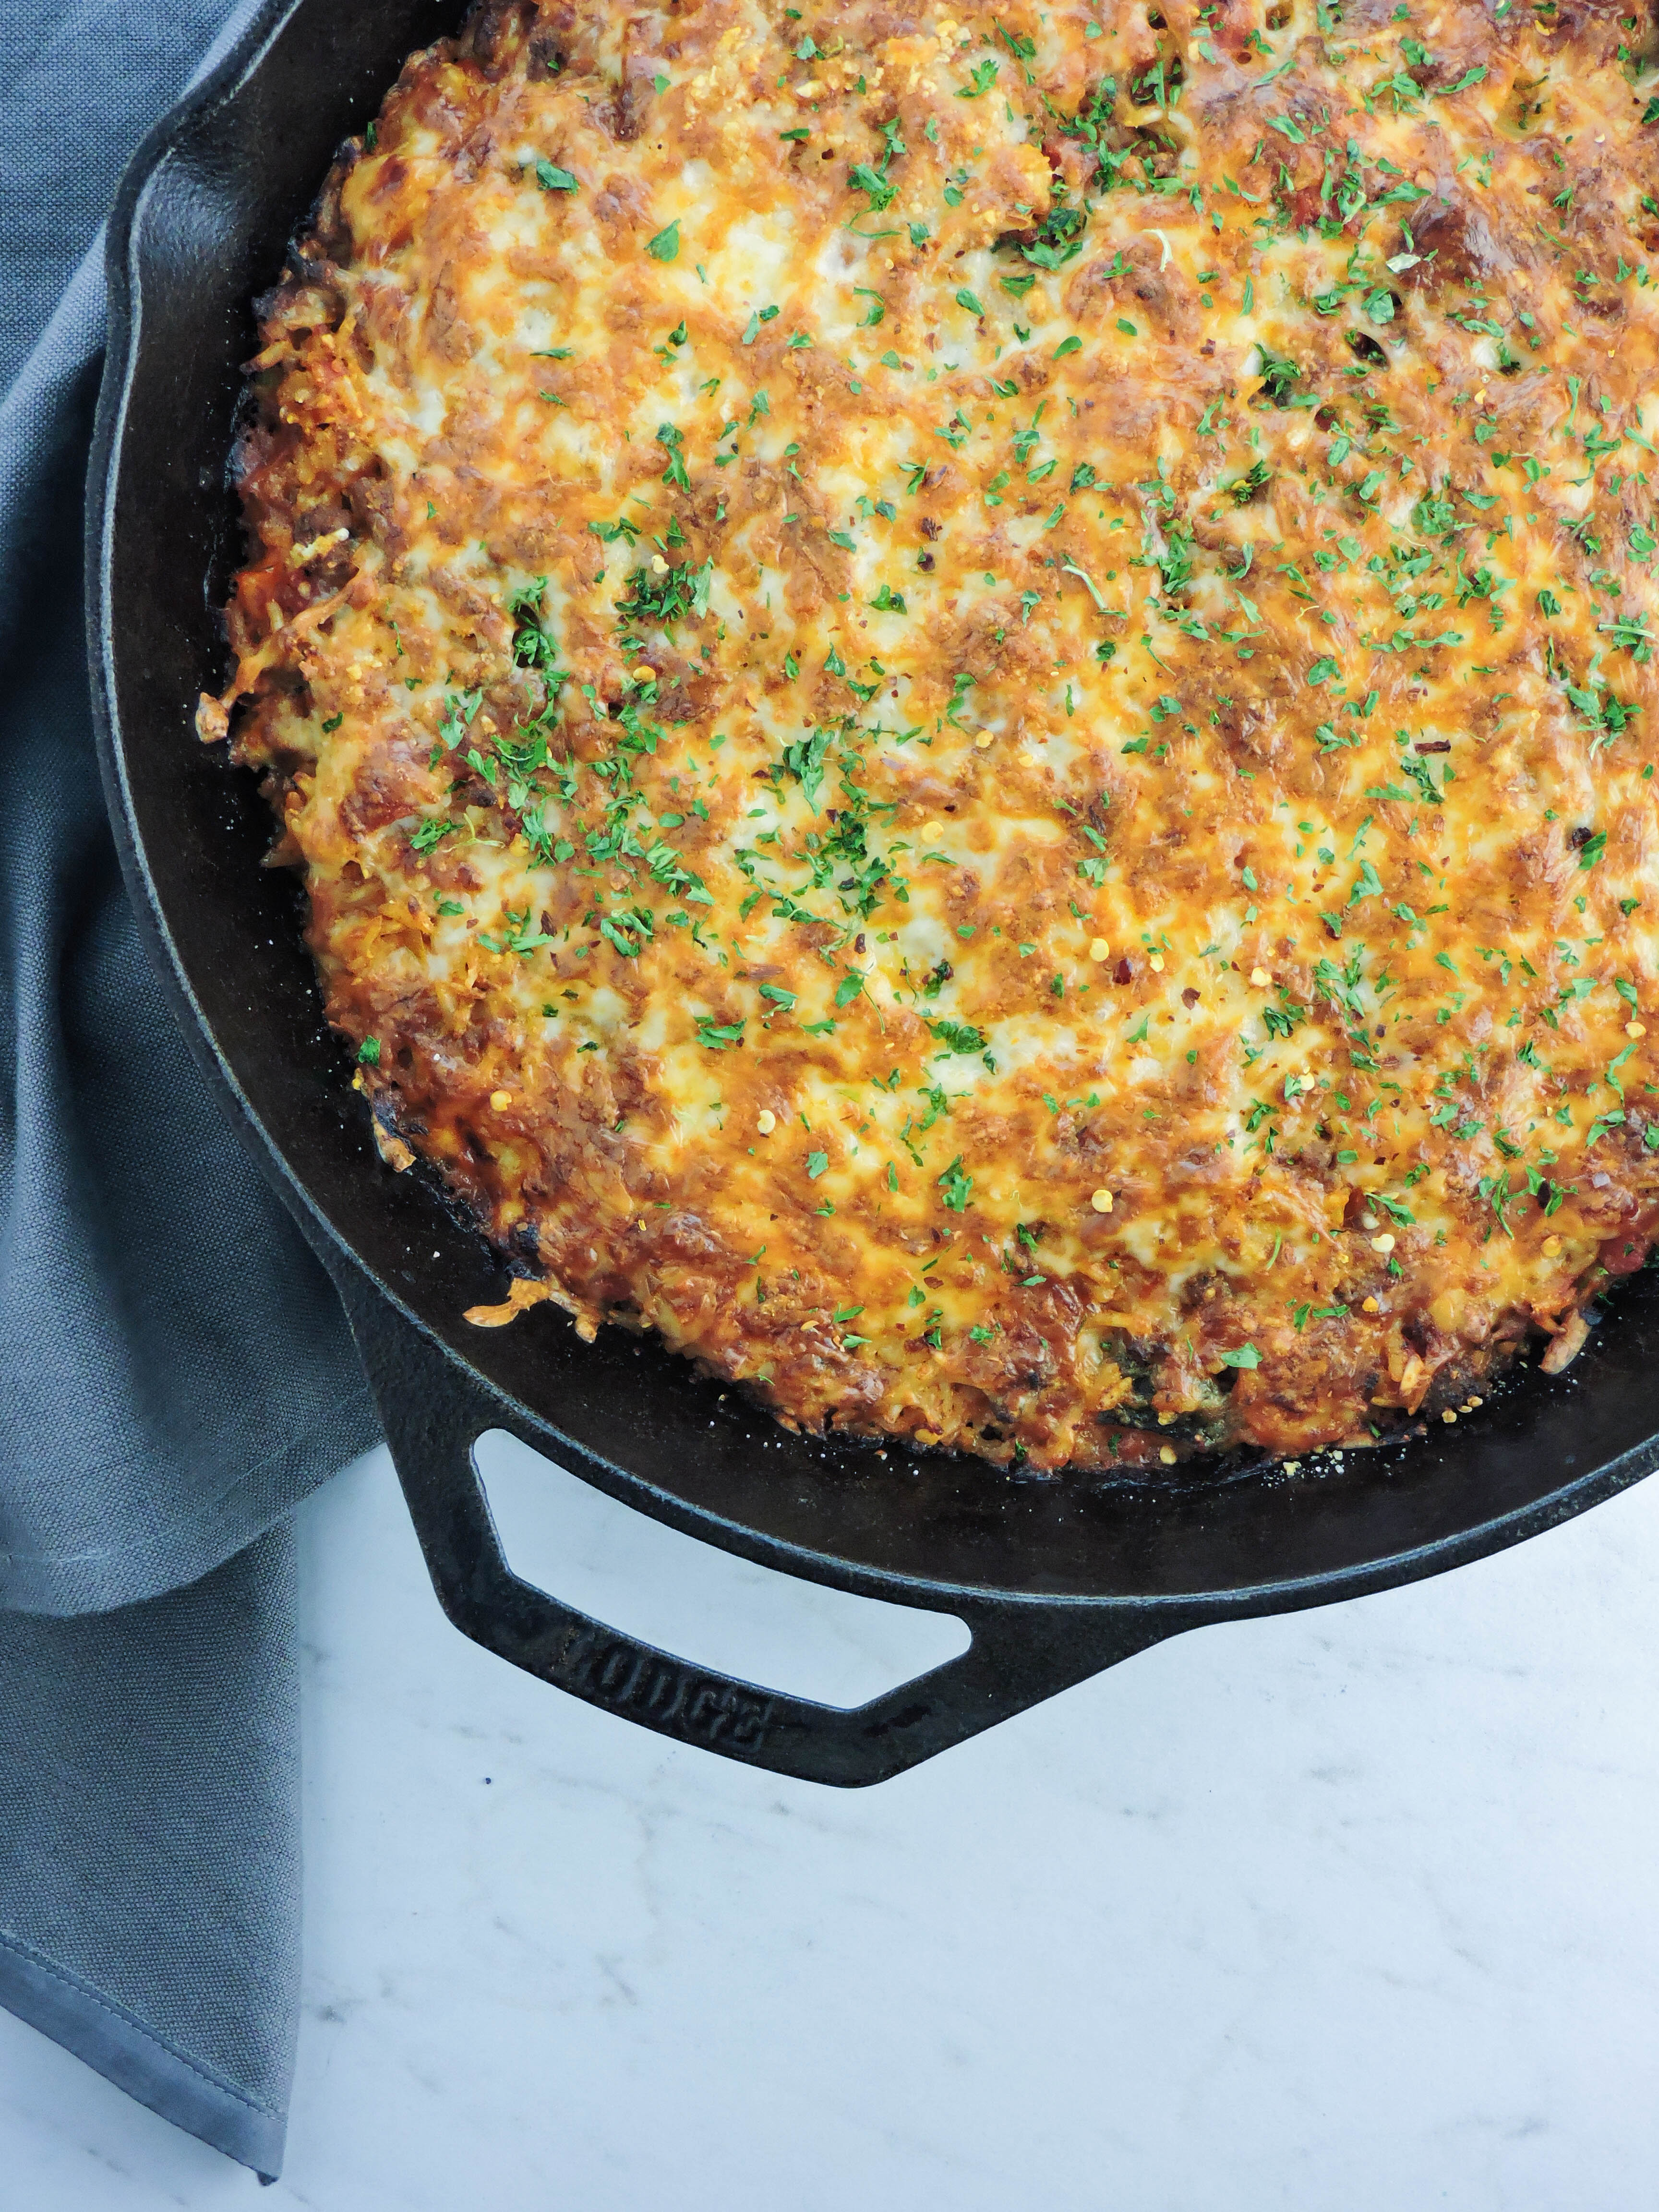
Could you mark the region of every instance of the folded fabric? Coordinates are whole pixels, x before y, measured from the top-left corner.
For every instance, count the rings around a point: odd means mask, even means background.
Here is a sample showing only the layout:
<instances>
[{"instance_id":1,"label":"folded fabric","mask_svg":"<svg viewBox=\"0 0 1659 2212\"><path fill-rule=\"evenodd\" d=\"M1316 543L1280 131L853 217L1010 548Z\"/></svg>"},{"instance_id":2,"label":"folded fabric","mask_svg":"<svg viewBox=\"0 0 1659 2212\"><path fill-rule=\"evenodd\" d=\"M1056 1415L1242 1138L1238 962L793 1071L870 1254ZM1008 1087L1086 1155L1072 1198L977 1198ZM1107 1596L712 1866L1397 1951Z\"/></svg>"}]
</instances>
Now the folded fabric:
<instances>
[{"instance_id":1,"label":"folded fabric","mask_svg":"<svg viewBox=\"0 0 1659 2212\"><path fill-rule=\"evenodd\" d=\"M0 302L0 755L8 802L0 815L0 1999L170 2118L269 2175L277 2170L295 2022L299 1894L292 1547L282 1516L377 1433L368 1393L329 1280L210 1095L139 943L103 809L88 697L82 597L81 507L104 323L99 224L136 138L252 8L193 0L143 14L116 0L13 0L8 23L20 62L0 102L0 191L9 210Z\"/></svg>"},{"instance_id":2,"label":"folded fabric","mask_svg":"<svg viewBox=\"0 0 1659 2212\"><path fill-rule=\"evenodd\" d=\"M0 2002L69 2048L143 2102L264 2176L281 2170L299 1983L297 1649L292 1528L283 1524L197 1584L138 1605L67 1619L0 1612Z\"/></svg>"}]
</instances>

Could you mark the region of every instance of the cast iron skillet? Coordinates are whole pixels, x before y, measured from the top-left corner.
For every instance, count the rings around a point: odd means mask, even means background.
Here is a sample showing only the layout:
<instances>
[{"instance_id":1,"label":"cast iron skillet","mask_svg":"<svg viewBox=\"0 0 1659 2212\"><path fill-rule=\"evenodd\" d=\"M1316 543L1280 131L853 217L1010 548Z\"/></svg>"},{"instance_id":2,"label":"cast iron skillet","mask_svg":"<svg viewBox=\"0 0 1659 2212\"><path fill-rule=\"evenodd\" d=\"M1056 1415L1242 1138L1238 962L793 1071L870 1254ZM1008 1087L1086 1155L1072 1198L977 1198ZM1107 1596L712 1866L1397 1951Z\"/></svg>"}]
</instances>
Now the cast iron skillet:
<instances>
[{"instance_id":1,"label":"cast iron skillet","mask_svg":"<svg viewBox=\"0 0 1659 2212\"><path fill-rule=\"evenodd\" d=\"M1436 1573L1538 1532L1634 1482L1659 1461L1652 1378L1659 1364L1659 1300L1650 1278L1630 1284L1567 1377L1552 1384L1534 1370L1456 1429L1303 1473L1223 1469L1176 1487L1012 1480L981 1463L800 1439L657 1346L610 1328L589 1346L546 1304L499 1333L470 1329L463 1309L506 1294L497 1263L419 1171L397 1177L379 1162L342 1048L325 1030L291 879L258 866L272 829L252 784L192 734L196 696L223 681L217 611L241 543L225 465L253 328L248 301L271 283L340 140L367 123L409 52L459 26L461 0L270 0L234 56L147 141L125 184L110 230L110 348L90 485L88 549L90 650L108 799L131 893L202 1062L340 1288L441 1603L463 1631L526 1670L670 1736L763 1767L840 1785L879 1781L1168 1636L1210 1620L1301 1607ZM859 1709L835 1710L719 1677L621 1636L514 1577L504 1559L471 1455L477 1437L503 1427L622 1501L744 1556L841 1588L957 1614L973 1633L963 1656Z\"/></svg>"}]
</instances>

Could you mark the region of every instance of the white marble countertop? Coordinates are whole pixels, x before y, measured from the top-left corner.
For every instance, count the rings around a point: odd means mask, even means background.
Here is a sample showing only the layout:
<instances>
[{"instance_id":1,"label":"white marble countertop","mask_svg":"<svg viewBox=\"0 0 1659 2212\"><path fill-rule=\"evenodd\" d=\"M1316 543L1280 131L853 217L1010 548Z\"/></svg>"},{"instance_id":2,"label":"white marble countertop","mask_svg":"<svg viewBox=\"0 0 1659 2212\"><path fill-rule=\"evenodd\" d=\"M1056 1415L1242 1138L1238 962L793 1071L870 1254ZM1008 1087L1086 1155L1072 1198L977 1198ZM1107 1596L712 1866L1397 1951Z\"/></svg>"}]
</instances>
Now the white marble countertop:
<instances>
[{"instance_id":1,"label":"white marble countertop","mask_svg":"<svg viewBox=\"0 0 1659 2212\"><path fill-rule=\"evenodd\" d=\"M592 2212L1100 2212L1619 2211L1649 2201L1659 2150L1659 1913L1653 1871L1659 1827L1659 1481L1456 1575L1311 1613L1218 1627L1164 1645L877 1790L842 1794L772 1778L665 1742L523 1677L451 1631L435 1606L384 1453L362 1460L306 1508L308 1976L286 2174L270 2191L143 2111L35 2033L0 2013L0 2197L11 2212L150 2212L164 2207L437 2212L488 2203ZM561 1592L709 1662L769 1662L781 1686L862 1696L927 1655L881 1609L776 1589L754 1569L686 1571L672 1538L562 1480L550 1487L521 1465L492 1486L516 1563L534 1571L555 1547Z\"/></svg>"}]
</instances>

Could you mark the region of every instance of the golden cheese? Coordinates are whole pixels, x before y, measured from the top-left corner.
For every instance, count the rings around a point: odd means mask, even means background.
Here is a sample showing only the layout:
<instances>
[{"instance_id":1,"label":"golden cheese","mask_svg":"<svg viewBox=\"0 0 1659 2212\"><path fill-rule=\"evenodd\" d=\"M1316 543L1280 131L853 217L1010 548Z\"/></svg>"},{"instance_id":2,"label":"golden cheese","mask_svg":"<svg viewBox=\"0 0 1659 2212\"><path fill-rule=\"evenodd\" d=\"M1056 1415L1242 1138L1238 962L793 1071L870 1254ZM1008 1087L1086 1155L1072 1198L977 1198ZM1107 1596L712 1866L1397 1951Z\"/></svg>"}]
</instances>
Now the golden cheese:
<instances>
[{"instance_id":1,"label":"golden cheese","mask_svg":"<svg viewBox=\"0 0 1659 2212\"><path fill-rule=\"evenodd\" d=\"M1168 1463L1202 1448L1361 1443L1462 1407L1529 1337L1571 1356L1589 1295L1645 1258L1659 1211L1654 513L1657 126L1647 121L1652 33L1589 3L1009 5L993 10L867 0L823 13L732 0L617 10L590 0L487 0L462 38L412 59L367 138L348 149L265 315L240 471L252 539L228 616L236 671L201 726L262 769L312 900L311 944L394 1162L432 1161L526 1279L494 1321L551 1294L579 1318L643 1324L799 1425L944 1444L1044 1468Z\"/></svg>"}]
</instances>

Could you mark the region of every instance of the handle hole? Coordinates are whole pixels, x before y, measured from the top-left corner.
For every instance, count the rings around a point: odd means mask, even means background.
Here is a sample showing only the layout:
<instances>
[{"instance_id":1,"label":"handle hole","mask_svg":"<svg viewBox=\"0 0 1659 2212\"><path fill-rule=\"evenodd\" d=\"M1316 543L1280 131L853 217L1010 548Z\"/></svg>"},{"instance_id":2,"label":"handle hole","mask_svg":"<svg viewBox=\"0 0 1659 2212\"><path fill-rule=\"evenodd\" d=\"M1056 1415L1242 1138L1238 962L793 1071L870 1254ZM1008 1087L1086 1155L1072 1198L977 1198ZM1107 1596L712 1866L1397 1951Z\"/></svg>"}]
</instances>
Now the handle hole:
<instances>
[{"instance_id":1,"label":"handle hole","mask_svg":"<svg viewBox=\"0 0 1659 2212\"><path fill-rule=\"evenodd\" d=\"M593 1488L502 1430L480 1436L473 1452L505 1553L516 1575L605 1624L685 1660L759 1686L840 1708L857 1706L966 1651L971 1640L967 1626L952 1617L826 1588L744 1559L649 1519Z\"/></svg>"}]
</instances>

